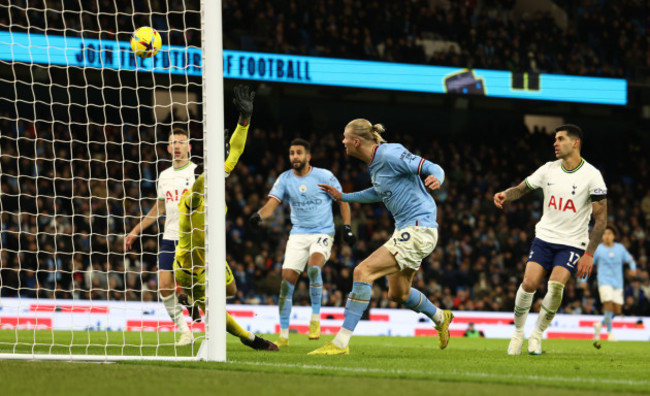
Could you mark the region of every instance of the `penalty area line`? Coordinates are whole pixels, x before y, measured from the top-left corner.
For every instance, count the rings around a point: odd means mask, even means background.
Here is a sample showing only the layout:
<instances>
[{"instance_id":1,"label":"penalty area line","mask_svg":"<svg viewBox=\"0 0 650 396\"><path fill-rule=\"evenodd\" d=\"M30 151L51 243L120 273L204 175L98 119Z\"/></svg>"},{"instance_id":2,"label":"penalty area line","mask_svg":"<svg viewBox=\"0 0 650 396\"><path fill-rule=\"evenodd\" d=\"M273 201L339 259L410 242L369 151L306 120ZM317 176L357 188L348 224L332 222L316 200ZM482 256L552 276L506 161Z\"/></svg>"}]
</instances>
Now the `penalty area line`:
<instances>
[{"instance_id":1,"label":"penalty area line","mask_svg":"<svg viewBox=\"0 0 650 396\"><path fill-rule=\"evenodd\" d=\"M425 375L431 376L433 374L439 379L445 379L444 376L455 376L465 378L480 377L494 379L513 379L512 375L504 375L482 372L474 372L451 370L452 371L437 370L433 373L421 370L387 369L356 367L348 367L317 365L282 363L258 362L231 360L226 362L228 364L236 364L252 366L261 366L276 367L293 368L318 371L323 370L343 372L394 374L398 375L402 374ZM518 375L517 378L526 380L573 383L578 382L598 384L641 385L650 385L650 381L639 380L609 379L585 378L531 375Z\"/></svg>"}]
</instances>

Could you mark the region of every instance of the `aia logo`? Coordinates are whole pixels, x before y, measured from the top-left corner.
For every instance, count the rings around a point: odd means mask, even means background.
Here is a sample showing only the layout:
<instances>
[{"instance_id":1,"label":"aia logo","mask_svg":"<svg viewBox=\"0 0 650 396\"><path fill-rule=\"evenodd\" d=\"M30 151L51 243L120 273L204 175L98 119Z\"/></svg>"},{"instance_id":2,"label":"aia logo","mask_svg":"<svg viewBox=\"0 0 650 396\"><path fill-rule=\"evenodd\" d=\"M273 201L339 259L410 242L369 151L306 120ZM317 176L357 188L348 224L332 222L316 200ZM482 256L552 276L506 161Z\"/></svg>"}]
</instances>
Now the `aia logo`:
<instances>
[{"instance_id":1,"label":"aia logo","mask_svg":"<svg viewBox=\"0 0 650 396\"><path fill-rule=\"evenodd\" d=\"M189 189L184 189L180 194L178 189L174 189L176 190L167 190L165 194L166 196L166 200L167 202L172 201L178 201L180 200L180 196L185 193Z\"/></svg>"},{"instance_id":2,"label":"aia logo","mask_svg":"<svg viewBox=\"0 0 650 396\"><path fill-rule=\"evenodd\" d=\"M551 195L548 206L550 208L564 212L570 210L576 213L576 209L574 203L571 199L564 200L561 196L558 201L554 195Z\"/></svg>"}]
</instances>

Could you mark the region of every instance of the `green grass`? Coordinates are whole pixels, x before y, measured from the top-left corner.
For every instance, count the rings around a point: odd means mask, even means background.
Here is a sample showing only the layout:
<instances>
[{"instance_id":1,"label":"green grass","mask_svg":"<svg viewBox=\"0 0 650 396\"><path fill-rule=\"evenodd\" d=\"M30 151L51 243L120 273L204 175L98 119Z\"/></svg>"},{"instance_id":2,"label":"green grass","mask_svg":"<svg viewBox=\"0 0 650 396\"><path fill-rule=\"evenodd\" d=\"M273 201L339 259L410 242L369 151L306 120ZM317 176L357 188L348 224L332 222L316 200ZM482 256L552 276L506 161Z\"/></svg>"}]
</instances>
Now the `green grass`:
<instances>
[{"instance_id":1,"label":"green grass","mask_svg":"<svg viewBox=\"0 0 650 396\"><path fill-rule=\"evenodd\" d=\"M55 354L121 355L156 356L195 356L200 343L196 343L192 346L174 347L174 334L169 332L137 332L73 331L13 330L0 330L0 353ZM197 337L200 341L202 336Z\"/></svg>"},{"instance_id":2,"label":"green grass","mask_svg":"<svg viewBox=\"0 0 650 396\"><path fill-rule=\"evenodd\" d=\"M179 392L186 394L292 395L298 392L308 395L331 394L341 395L418 394L480 395L513 394L540 395L647 394L650 389L650 342L630 342L604 343L600 351L594 348L591 341L545 340L543 346L547 352L541 356L507 356L505 352L508 340L453 338L445 351L438 350L436 340L431 338L373 337L353 336L350 356L307 356L306 353L328 341L331 336L318 341L307 341L306 336L292 335L291 346L276 353L254 351L242 345L235 337L228 336L228 362L209 362L134 361L104 364L19 361L0 361L3 394L12 395L31 394L64 395L87 394L153 394L164 395ZM121 353L122 348L109 346L125 340L129 344L156 343L159 338L165 346L129 347L126 352L188 356L193 352L191 347L173 348L171 334L161 333L82 332L16 331L0 331L0 352L9 352L14 348L7 345L18 338L21 343L36 341L49 345L52 339L60 345L51 349L53 353L69 353L71 340L78 344L89 338L103 346L88 349L88 353ZM43 353L51 348L38 345L33 350ZM28 353L32 347L22 344L19 349ZM73 350L85 353L85 348L74 346Z\"/></svg>"}]
</instances>

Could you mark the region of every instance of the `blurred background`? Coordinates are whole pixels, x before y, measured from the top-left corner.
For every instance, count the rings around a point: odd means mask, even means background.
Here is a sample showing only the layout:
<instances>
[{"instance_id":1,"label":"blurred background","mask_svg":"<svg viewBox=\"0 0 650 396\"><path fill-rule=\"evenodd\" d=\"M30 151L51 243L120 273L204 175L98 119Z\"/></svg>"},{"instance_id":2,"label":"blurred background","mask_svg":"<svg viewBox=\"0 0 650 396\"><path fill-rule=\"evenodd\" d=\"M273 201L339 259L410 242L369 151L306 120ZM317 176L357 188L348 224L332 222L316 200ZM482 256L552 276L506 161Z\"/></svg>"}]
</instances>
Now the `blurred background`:
<instances>
[{"instance_id":1,"label":"blurred background","mask_svg":"<svg viewBox=\"0 0 650 396\"><path fill-rule=\"evenodd\" d=\"M388 142L397 142L446 169L446 183L434 196L439 208L440 237L437 249L423 262L414 284L438 306L453 310L511 311L542 206L542 193L533 193L499 211L492 204L493 193L519 183L544 162L553 160L553 127L572 122L584 129L583 157L602 171L608 187L608 220L620 230L618 240L633 254L638 266L636 277L626 276L624 315L650 315L650 282L647 257L650 250L650 194L648 154L650 147L650 7L647 1L418 0L378 1L329 0L303 1L223 0L224 49L496 70L533 75L542 73L626 79L628 89L626 106L513 99L455 94L439 94L225 79L226 128L234 129L238 114L231 102L233 85L244 82L258 90L246 150L234 172L226 181L228 261L236 277L239 293L230 303L277 304L284 250L290 227L288 207L277 211L264 229L250 230L245 219L262 206L277 175L289 168L288 149L290 140L301 136L312 143L312 165L332 170L348 193L371 185L365 164L345 156L341 142L344 125L352 119L362 117L385 125ZM165 147L170 128L181 125L191 131L194 161L202 161L202 94L200 77L0 61L0 221L0 295L40 298L157 301L157 253L163 222L146 230L133 253L123 252L123 237L155 203L157 175L172 164ZM55 2L41 0L0 5L0 31L128 41L133 28L149 24L161 32L165 44L201 47L199 1L176 2L128 0L100 0L83 4L70 0ZM352 268L392 235L393 221L383 205L353 205L352 226L360 241L351 248L338 239L323 273L325 306L343 306L352 285ZM582 314L601 313L594 275L587 283L569 282L560 312ZM371 307L397 307L387 299L386 283L379 280L373 288ZM308 279L304 273L296 288L294 305L309 305Z\"/></svg>"}]
</instances>

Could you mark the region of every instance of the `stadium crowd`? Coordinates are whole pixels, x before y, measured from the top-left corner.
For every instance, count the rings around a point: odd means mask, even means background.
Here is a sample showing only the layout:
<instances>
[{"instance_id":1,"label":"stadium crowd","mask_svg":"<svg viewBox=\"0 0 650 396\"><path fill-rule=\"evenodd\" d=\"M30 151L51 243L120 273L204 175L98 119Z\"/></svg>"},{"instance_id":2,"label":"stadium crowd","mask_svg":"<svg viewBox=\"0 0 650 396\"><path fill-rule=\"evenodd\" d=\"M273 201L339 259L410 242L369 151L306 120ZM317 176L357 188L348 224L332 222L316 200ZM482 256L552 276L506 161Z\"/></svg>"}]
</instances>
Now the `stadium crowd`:
<instances>
[{"instance_id":1,"label":"stadium crowd","mask_svg":"<svg viewBox=\"0 0 650 396\"><path fill-rule=\"evenodd\" d=\"M404 0L391 2L330 0L312 2L290 1L280 2L264 0L248 1L229 0L224 2L224 30L228 47L254 51L336 57L517 71L632 78L637 65L649 66L647 31L647 5L642 1L621 2L588 0L558 2L557 12L519 6L515 0L453 1L421 0ZM552 3L539 2L540 8Z\"/></svg>"},{"instance_id":2,"label":"stadium crowd","mask_svg":"<svg viewBox=\"0 0 650 396\"><path fill-rule=\"evenodd\" d=\"M3 100L0 112L0 296L9 296L135 300L151 301L158 299L156 274L159 226L148 228L135 252L123 252L123 236L154 203L157 174L170 165L160 134L152 128L91 122L82 113L68 112L75 122L33 122L14 113L14 104ZM225 48L442 65L622 77L633 77L636 66L650 67L647 33L647 17L640 0L622 2L585 0L562 2L568 22L564 28L547 13L515 13L515 1L441 1L405 0L392 2L337 0L303 1L223 0ZM493 192L505 188L504 181L521 180L551 156L551 139L543 133L529 134L522 127L517 139L506 144L446 139L427 140L425 130L388 136L441 165L448 174L443 190L434 194L439 207L440 239L436 251L423 263L414 283L438 306L456 310L511 311L537 221L542 213L540 196L531 195L499 212L492 203ZM278 211L264 229L252 230L245 220L262 205L278 174L289 168L287 151L292 135L274 127L255 124L240 163L226 183L228 259L240 290L233 303L276 304L289 221L287 211ZM154 25L171 44L200 45L198 2L100 0L83 5L100 12L99 17L79 10L80 2L66 0L55 6L42 0L18 1L0 7L0 29L127 39L131 26ZM648 263L650 248L650 195L647 151L633 145L620 147L616 152L634 152L636 163L594 153L588 144L584 157L601 169L609 187L609 221L620 229L619 239L635 257L638 267L637 275L626 279L624 314L650 316L650 281ZM387 239L392 231L390 215L381 205L353 205L352 226L360 241L353 247L337 242L323 271L325 306L343 306L352 285L352 267ZM362 163L346 158L340 144L340 130L306 136L313 144L313 165L333 170L347 192L363 189L371 183ZM573 313L597 313L600 307L593 276L588 283L571 282L566 288L562 310ZM371 307L391 307L384 283L376 282ZM295 304L308 304L310 298L305 276L296 287ZM202 136L199 123L189 124L193 138ZM423 47L426 39L440 43L432 53Z\"/></svg>"},{"instance_id":3,"label":"stadium crowd","mask_svg":"<svg viewBox=\"0 0 650 396\"><path fill-rule=\"evenodd\" d=\"M650 56L648 36L648 8L643 0L617 1L579 0L556 2L519 2L512 0L475 0L469 1L423 0L376 1L326 0L313 1L223 0L224 47L229 49L388 61L489 69L630 78L635 76L638 67L650 68ZM100 0L83 4L85 12L80 12L80 2L69 0L57 3L36 1L17 1L0 8L0 29L97 38L128 40L132 30L139 26L150 25L160 31L164 41L176 45L201 46L199 1L168 1Z\"/></svg>"},{"instance_id":4,"label":"stadium crowd","mask_svg":"<svg viewBox=\"0 0 650 396\"><path fill-rule=\"evenodd\" d=\"M523 126L516 147L461 143L457 141L432 141L410 135L390 135L389 140L404 142L413 150L443 166L447 173L447 180L441 192L434 194L439 207L440 238L437 249L423 264L414 284L438 306L459 310L511 311L534 234L534 226L542 214L541 194L511 205L502 212L492 202L493 193L505 187L504 180L522 180L550 157L551 138L543 133L527 134ZM282 258L288 232L288 213L278 213L263 232L248 227L246 221L249 215L260 207L277 176L289 167L287 152L289 139L279 137L276 132L257 129L247 148L246 167L242 166L227 180L228 216L228 257L240 290L235 302L273 304L279 287ZM597 163L602 169L611 191L609 220L621 230L620 240L636 258L639 268L637 276L627 278L624 311L628 314L650 314L650 283L647 253L650 248L650 190L641 183L647 178L647 170L599 157ZM352 207L352 227L360 240L352 249L341 241L334 247L332 256L323 271L325 301L328 306L344 306L346 296L352 285L352 271L356 264L388 239L393 230L390 214L382 205L356 205ZM337 175L345 191L358 191L371 185L368 174L361 162L345 158L337 133L310 135L313 144L313 165L330 169ZM593 276L589 283L573 282L567 288L563 310L572 313L596 313L601 308ZM387 298L385 282L375 282L371 307L398 307ZM294 295L295 303L309 305L308 278L304 273Z\"/></svg>"},{"instance_id":5,"label":"stadium crowd","mask_svg":"<svg viewBox=\"0 0 650 396\"><path fill-rule=\"evenodd\" d=\"M0 125L2 213L0 275L2 296L77 298L150 301L157 299L156 260L159 226L148 228L136 252L123 253L123 236L154 203L157 174L169 165L164 145L137 144L137 133L141 142L155 142L155 130L92 125L87 133L71 134L62 123L10 122L11 114L4 113ZM523 180L529 172L551 158L551 138L544 133L528 134L522 126L514 147L441 138L425 139L426 133L390 134L388 140L403 142L408 148L444 166L448 177L441 191L434 194L439 207L440 238L435 252L424 261L414 283L438 306L456 310L511 311L534 233L534 225L543 211L539 194L509 205L504 212L495 208L491 198L495 191L506 187L504 181ZM240 289L232 303L277 304L284 248L290 227L288 210L278 211L262 229L250 229L246 219L263 204L267 194L279 174L290 167L287 152L290 138L274 130L253 128L245 152L237 168L227 180L227 257ZM650 282L648 263L650 247L650 189L642 183L648 179L647 156L640 151L636 165L606 156L589 157L589 148L584 155L601 169L609 188L609 221L620 229L619 239L634 256L639 267L636 277L626 277L624 314L629 315L650 315ZM392 219L383 205L356 205L352 206L352 227L359 240L353 248L338 240L323 271L324 306L343 306L351 288L353 267L392 234ZM357 191L371 184L363 163L345 157L338 132L311 134L313 165L329 169L337 175L345 191ZM566 312L591 314L601 310L593 275L588 283L572 282L568 284L562 309ZM387 297L385 281L374 285L371 307L394 307ZM294 299L296 305L309 304L308 279L304 273L297 285ZM194 136L201 136L197 124L191 124ZM638 152L638 146L620 147Z\"/></svg>"}]
</instances>

